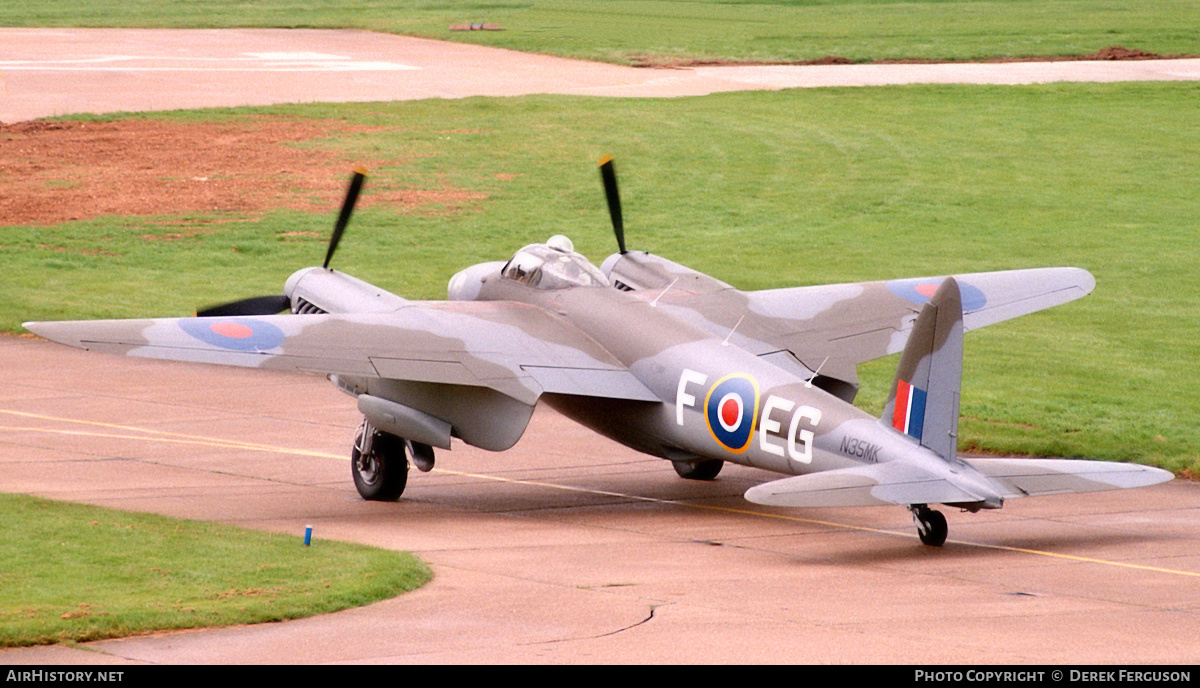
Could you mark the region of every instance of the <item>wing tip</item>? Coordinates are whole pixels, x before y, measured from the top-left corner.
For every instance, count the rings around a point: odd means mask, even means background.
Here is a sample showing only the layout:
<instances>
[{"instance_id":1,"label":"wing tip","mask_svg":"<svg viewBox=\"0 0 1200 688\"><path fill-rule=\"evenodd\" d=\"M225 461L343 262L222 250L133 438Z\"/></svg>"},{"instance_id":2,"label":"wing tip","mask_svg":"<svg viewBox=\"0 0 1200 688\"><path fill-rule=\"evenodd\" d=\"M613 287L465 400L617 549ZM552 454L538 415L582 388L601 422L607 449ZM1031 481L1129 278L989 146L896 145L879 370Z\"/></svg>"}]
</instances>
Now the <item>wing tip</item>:
<instances>
[{"instance_id":1,"label":"wing tip","mask_svg":"<svg viewBox=\"0 0 1200 688\"><path fill-rule=\"evenodd\" d=\"M52 322L34 321L22 322L22 328L35 335L43 338L50 339L46 335L47 330L51 328L53 324Z\"/></svg>"},{"instance_id":2,"label":"wing tip","mask_svg":"<svg viewBox=\"0 0 1200 688\"><path fill-rule=\"evenodd\" d=\"M65 322L47 321L30 321L22 324L23 328L37 337L51 342L76 348L86 349L82 339L68 327L64 327Z\"/></svg>"},{"instance_id":3,"label":"wing tip","mask_svg":"<svg viewBox=\"0 0 1200 688\"><path fill-rule=\"evenodd\" d=\"M1095 289L1096 283L1095 277L1087 270L1082 268L1074 267L1069 269L1074 274L1077 282L1077 286L1083 291L1085 295L1092 293Z\"/></svg>"}]
</instances>

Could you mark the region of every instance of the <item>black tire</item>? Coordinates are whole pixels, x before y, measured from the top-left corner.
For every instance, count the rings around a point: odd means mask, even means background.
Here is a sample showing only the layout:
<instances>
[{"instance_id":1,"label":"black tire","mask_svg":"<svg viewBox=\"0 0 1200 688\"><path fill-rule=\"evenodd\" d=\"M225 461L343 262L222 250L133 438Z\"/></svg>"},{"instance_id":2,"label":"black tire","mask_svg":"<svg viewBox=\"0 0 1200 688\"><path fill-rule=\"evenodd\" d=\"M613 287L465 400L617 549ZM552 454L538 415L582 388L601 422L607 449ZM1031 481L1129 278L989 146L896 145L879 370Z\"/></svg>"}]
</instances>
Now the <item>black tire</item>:
<instances>
[{"instance_id":1,"label":"black tire","mask_svg":"<svg viewBox=\"0 0 1200 688\"><path fill-rule=\"evenodd\" d=\"M679 476L686 479L695 480L703 480L707 481L714 480L723 468L724 460L714 459L694 462L682 461L672 461L672 465Z\"/></svg>"},{"instance_id":2,"label":"black tire","mask_svg":"<svg viewBox=\"0 0 1200 688\"><path fill-rule=\"evenodd\" d=\"M948 526L944 515L938 511L926 508L921 508L914 512L914 520L917 525L918 534L923 544L935 547L943 546L948 536Z\"/></svg>"},{"instance_id":3,"label":"black tire","mask_svg":"<svg viewBox=\"0 0 1200 688\"><path fill-rule=\"evenodd\" d=\"M352 478L361 497L370 501L396 501L403 493L406 486L409 463L405 448L405 439L376 430L364 420L356 435L351 458Z\"/></svg>"}]
</instances>

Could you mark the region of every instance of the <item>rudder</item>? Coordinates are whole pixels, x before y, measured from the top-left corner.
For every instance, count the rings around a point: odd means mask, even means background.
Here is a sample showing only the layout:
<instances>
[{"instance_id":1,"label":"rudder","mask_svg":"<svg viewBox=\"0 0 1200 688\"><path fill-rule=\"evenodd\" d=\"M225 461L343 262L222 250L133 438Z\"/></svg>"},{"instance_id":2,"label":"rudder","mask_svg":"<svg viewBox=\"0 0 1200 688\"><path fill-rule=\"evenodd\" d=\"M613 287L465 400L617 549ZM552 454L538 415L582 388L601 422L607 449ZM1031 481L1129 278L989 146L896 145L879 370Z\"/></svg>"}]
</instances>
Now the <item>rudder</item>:
<instances>
[{"instance_id":1,"label":"rudder","mask_svg":"<svg viewBox=\"0 0 1200 688\"><path fill-rule=\"evenodd\" d=\"M954 278L947 277L922 309L914 325L900 359L895 378L881 421L917 440L921 444L949 462L955 461L962 372L963 338L963 314L960 290Z\"/></svg>"}]
</instances>

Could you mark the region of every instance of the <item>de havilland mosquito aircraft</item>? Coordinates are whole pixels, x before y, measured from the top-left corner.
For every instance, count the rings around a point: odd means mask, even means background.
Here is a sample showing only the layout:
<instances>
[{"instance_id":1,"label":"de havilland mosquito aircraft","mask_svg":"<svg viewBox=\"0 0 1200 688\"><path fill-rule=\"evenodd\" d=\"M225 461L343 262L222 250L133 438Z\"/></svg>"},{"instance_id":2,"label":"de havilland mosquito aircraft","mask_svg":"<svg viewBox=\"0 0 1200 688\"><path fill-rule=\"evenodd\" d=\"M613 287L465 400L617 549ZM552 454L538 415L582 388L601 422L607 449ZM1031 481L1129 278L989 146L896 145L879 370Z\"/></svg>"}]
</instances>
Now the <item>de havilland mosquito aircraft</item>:
<instances>
[{"instance_id":1,"label":"de havilland mosquito aircraft","mask_svg":"<svg viewBox=\"0 0 1200 688\"><path fill-rule=\"evenodd\" d=\"M1148 486L1172 479L1170 472L1145 466L1102 461L958 457L956 447L964 332L1081 298L1094 288L1093 276L1079 268L1048 268L743 292L713 277L647 252L627 250L612 160L606 157L600 168L619 250L596 268L563 235L519 249L510 259L467 267L449 281L448 301L410 301L328 267L364 180L361 170L353 177L322 266L295 271L281 296L255 297L207 309L194 318L26 323L28 329L44 338L86 349L145 357L323 374L355 399L364 417L351 450L353 480L367 500L396 500L406 487L410 463L422 471L433 469L435 448L450 449L453 438L488 451L508 450L521 437L539 400L627 447L669 460L683 478L712 480L727 460L789 476L752 487L744 496L757 504L797 507L900 505L910 509L923 543L940 547L947 537L947 522L931 503L969 510L994 509L1017 497ZM881 419L854 407L857 364L901 351L897 373Z\"/></svg>"}]
</instances>

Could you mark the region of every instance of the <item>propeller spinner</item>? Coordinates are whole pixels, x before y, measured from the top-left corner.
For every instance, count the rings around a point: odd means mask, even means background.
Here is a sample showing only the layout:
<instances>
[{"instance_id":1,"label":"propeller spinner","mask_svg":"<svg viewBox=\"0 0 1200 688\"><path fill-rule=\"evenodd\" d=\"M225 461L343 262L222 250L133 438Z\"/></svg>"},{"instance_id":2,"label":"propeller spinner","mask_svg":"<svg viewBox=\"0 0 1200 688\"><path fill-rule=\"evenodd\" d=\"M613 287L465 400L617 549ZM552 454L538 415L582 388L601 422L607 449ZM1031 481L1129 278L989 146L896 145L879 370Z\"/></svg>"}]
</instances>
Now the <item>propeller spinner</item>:
<instances>
[{"instance_id":1,"label":"propeller spinner","mask_svg":"<svg viewBox=\"0 0 1200 688\"><path fill-rule=\"evenodd\" d=\"M268 295L249 298L213 306L198 310L197 317L216 317L270 315L291 309L290 299L285 295ZM365 170L358 168L353 174L344 200L337 218L322 267L327 269L348 223L365 179Z\"/></svg>"}]
</instances>

